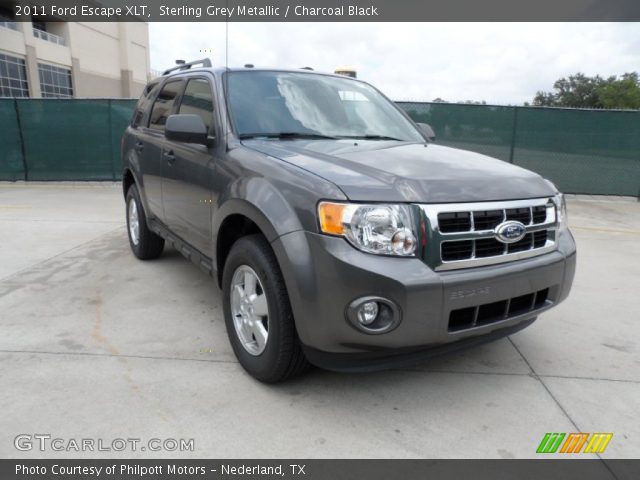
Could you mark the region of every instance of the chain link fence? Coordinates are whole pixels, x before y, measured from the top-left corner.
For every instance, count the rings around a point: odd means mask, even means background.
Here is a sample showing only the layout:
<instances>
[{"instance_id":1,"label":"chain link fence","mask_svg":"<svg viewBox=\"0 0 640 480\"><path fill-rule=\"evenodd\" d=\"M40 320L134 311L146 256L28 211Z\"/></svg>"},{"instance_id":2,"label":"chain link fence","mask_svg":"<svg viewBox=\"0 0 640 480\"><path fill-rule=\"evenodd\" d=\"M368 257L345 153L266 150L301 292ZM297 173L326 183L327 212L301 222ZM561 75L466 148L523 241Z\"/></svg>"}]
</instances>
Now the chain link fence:
<instances>
[{"instance_id":1,"label":"chain link fence","mask_svg":"<svg viewBox=\"0 0 640 480\"><path fill-rule=\"evenodd\" d=\"M575 193L640 196L640 111L585 110L412 102L397 102L416 121L430 124L436 133L438 144L475 151L530 169L550 179L564 192ZM130 119L136 100L124 99L0 99L0 180L119 180L121 176L120 139Z\"/></svg>"}]
</instances>

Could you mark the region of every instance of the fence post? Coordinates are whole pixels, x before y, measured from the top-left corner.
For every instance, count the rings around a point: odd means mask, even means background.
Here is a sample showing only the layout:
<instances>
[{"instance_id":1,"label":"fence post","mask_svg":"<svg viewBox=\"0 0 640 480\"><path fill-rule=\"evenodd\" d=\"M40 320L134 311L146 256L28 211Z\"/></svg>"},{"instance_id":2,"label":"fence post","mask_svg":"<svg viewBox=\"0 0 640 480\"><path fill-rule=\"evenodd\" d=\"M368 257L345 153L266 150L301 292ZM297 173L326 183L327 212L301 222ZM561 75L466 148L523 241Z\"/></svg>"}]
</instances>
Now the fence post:
<instances>
[{"instance_id":1,"label":"fence post","mask_svg":"<svg viewBox=\"0 0 640 480\"><path fill-rule=\"evenodd\" d=\"M18 105L18 101L15 97L13 101L14 105L14 108L16 116L16 120L18 129L20 142L23 167L24 173L24 180L27 181L28 179L28 166L25 151L25 146L19 110Z\"/></svg>"},{"instance_id":2,"label":"fence post","mask_svg":"<svg viewBox=\"0 0 640 480\"><path fill-rule=\"evenodd\" d=\"M108 106L108 121L109 149L111 169L112 177L112 181L116 182L116 177L114 159L113 145L113 141L112 110L112 99L108 99L107 108Z\"/></svg>"},{"instance_id":3,"label":"fence post","mask_svg":"<svg viewBox=\"0 0 640 480\"><path fill-rule=\"evenodd\" d=\"M515 107L511 107L514 109L513 120L512 132L510 150L509 161L512 165L514 162L514 153L516 136L518 111L519 107L513 106Z\"/></svg>"}]
</instances>

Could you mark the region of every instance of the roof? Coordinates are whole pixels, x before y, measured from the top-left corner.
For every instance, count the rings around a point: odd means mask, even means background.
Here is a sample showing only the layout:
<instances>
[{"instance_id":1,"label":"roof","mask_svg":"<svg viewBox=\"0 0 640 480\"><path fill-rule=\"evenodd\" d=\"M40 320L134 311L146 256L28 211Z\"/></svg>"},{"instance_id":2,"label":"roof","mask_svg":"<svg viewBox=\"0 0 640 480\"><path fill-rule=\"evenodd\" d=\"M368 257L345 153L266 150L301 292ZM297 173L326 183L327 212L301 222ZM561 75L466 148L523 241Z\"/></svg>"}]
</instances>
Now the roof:
<instances>
[{"instance_id":1,"label":"roof","mask_svg":"<svg viewBox=\"0 0 640 480\"><path fill-rule=\"evenodd\" d=\"M213 73L215 75L220 75L225 72L253 71L274 72L304 73L334 76L344 78L344 76L339 76L332 72L323 72L311 70L308 67L294 68L262 67L226 67L222 66L210 67L195 67L179 69L179 64L176 69L172 71L166 71L157 78L160 78L182 73L197 72L205 71Z\"/></svg>"}]
</instances>

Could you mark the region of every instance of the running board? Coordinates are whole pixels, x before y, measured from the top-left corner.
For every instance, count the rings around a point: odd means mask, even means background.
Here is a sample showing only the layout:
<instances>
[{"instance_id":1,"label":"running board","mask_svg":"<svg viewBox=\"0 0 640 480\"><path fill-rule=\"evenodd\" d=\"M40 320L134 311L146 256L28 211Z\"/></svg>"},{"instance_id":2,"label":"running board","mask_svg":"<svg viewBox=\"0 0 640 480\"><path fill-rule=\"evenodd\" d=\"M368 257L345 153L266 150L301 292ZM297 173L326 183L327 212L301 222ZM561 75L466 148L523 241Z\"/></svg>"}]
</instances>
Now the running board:
<instances>
[{"instance_id":1,"label":"running board","mask_svg":"<svg viewBox=\"0 0 640 480\"><path fill-rule=\"evenodd\" d=\"M213 277L216 272L213 266L212 260L171 232L162 224L158 221L154 219L147 219L148 226L153 232L162 237L165 241L171 245L186 258L189 260L209 275Z\"/></svg>"}]
</instances>

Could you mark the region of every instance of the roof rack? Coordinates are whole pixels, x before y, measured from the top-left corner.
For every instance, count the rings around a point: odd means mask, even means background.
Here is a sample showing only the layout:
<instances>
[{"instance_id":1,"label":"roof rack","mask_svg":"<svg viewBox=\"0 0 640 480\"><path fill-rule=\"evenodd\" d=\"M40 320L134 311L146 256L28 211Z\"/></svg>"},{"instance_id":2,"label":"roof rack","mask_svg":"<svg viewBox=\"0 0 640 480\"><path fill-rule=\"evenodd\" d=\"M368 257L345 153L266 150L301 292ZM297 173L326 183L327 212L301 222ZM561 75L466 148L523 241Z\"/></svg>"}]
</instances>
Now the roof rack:
<instances>
[{"instance_id":1,"label":"roof rack","mask_svg":"<svg viewBox=\"0 0 640 480\"><path fill-rule=\"evenodd\" d=\"M166 75L174 71L187 70L196 65L200 65L204 68L209 68L213 66L209 58L203 58L205 59L197 60L192 62L186 63L181 63L176 66L163 71L162 76Z\"/></svg>"}]
</instances>

